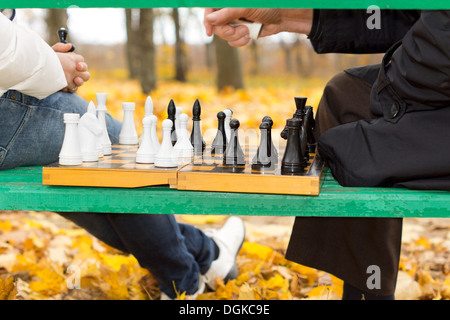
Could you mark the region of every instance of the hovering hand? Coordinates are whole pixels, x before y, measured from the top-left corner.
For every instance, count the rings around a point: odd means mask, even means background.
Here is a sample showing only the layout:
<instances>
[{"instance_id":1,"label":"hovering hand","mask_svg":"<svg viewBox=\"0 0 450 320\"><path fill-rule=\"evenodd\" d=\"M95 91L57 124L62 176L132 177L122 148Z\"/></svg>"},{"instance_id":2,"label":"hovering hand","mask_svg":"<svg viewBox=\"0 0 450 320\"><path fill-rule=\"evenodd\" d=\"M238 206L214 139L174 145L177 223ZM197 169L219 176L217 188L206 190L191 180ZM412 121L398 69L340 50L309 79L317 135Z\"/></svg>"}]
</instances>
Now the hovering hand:
<instances>
[{"instance_id":1,"label":"hovering hand","mask_svg":"<svg viewBox=\"0 0 450 320\"><path fill-rule=\"evenodd\" d=\"M61 64L63 68L68 86L61 91L73 93L77 91L80 86L90 79L90 74L88 71L88 65L84 62L84 57L78 54L69 51L73 46L69 43L57 43L52 47L55 52L60 60Z\"/></svg>"},{"instance_id":2,"label":"hovering hand","mask_svg":"<svg viewBox=\"0 0 450 320\"><path fill-rule=\"evenodd\" d=\"M313 9L264 9L242 8L223 8L219 9L213 8L206 8L204 14L204 25L208 36L216 35L228 41L229 45L237 47L246 45L250 41L248 28L244 26L233 27L230 24L239 19L262 23L263 27L259 37L263 37L279 33L284 31L309 34L312 26L313 14Z\"/></svg>"}]
</instances>

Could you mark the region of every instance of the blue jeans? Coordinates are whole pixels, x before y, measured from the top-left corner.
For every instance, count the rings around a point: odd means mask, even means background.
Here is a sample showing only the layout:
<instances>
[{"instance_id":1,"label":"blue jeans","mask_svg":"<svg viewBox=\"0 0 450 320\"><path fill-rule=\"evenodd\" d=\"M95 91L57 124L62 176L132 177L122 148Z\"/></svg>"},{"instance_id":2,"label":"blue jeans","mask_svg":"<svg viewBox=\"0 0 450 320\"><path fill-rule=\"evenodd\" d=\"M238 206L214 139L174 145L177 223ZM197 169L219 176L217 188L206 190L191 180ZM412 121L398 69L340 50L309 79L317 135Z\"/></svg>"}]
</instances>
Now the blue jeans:
<instances>
[{"instance_id":1,"label":"blue jeans","mask_svg":"<svg viewBox=\"0 0 450 320\"><path fill-rule=\"evenodd\" d=\"M132 254L143 268L147 268L158 281L161 290L171 298L175 297L174 285L177 291L192 294L197 291L199 274L204 274L209 268L215 256L214 242L201 231L193 226L177 223L173 215L157 214L113 214L67 213L58 213L85 229L100 240L113 247L126 253ZM59 92L41 100L13 91L8 91L0 99L0 169L8 169L21 166L46 165L57 161L62 144L65 130L63 119L63 113L86 113L88 102L74 94ZM108 115L106 120L111 142L117 144L122 123Z\"/></svg>"}]
</instances>

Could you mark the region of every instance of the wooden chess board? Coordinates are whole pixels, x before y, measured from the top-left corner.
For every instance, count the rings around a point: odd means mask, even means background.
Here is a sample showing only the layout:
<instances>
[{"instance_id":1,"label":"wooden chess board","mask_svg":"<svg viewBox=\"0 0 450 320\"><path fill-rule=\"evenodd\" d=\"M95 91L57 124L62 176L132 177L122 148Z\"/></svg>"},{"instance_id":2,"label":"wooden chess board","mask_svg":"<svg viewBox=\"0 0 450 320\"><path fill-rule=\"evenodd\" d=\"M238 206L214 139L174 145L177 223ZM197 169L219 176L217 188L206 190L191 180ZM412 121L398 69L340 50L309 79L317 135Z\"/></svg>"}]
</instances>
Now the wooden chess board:
<instances>
[{"instance_id":1,"label":"wooden chess board","mask_svg":"<svg viewBox=\"0 0 450 320\"><path fill-rule=\"evenodd\" d=\"M215 157L211 156L209 150L205 151L203 157L194 157L191 163L172 168L158 168L151 164L139 164L135 162L138 146L120 145L113 145L112 150L112 155L103 157L97 162L85 162L81 165L75 166L64 166L56 163L43 168L43 185L132 188L161 185L169 185L172 189L184 190L252 193L306 195L318 195L322 182L322 173L324 166L324 161L312 154L303 174L294 176L281 174L281 161L284 150L279 150L279 162L272 168L267 168L262 171L252 169L251 163L256 150L245 150L246 158L246 165L238 167L224 166L222 155Z\"/></svg>"},{"instance_id":2,"label":"wooden chess board","mask_svg":"<svg viewBox=\"0 0 450 320\"><path fill-rule=\"evenodd\" d=\"M112 148L112 154L99 159L99 162L84 162L80 165L76 166L64 166L57 163L47 166L43 168L43 185L75 186L106 187L137 188L138 187L176 184L177 175L177 171L181 166L177 168L158 168L151 164L142 164L136 163L136 153L139 148L135 145L114 145Z\"/></svg>"},{"instance_id":3,"label":"wooden chess board","mask_svg":"<svg viewBox=\"0 0 450 320\"><path fill-rule=\"evenodd\" d=\"M229 192L254 193L277 194L306 195L318 195L322 182L322 174L324 167L324 161L314 154L310 154L309 162L305 168L304 173L294 176L281 174L281 161L284 150L279 150L279 156L278 163L271 168L266 168L262 171L252 169L251 163L256 151L250 152L245 150L246 158L246 162L245 166L235 167L224 165L222 156L212 157L206 151L206 156L195 158L194 161L178 170L177 184L176 189L181 190L212 191Z\"/></svg>"}]
</instances>

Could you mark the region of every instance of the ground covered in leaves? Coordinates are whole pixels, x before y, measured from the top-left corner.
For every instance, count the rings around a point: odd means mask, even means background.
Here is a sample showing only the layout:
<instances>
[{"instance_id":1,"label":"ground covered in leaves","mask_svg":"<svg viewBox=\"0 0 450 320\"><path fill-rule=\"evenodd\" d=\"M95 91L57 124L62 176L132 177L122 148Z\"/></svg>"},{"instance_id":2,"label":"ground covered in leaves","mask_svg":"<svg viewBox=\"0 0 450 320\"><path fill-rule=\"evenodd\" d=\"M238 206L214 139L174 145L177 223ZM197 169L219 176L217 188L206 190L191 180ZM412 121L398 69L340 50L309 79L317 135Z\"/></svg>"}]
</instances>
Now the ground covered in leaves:
<instances>
[{"instance_id":1,"label":"ground covered in leaves","mask_svg":"<svg viewBox=\"0 0 450 320\"><path fill-rule=\"evenodd\" d=\"M53 212L3 212L0 216L0 299L16 299L35 300L42 299L75 300L98 299L159 299L160 293L157 282L147 270L141 268L134 257L122 253L102 243L78 227ZM292 227L292 217L243 217L247 230L246 240L238 256L237 262L239 270L238 278L225 284L219 280L217 290L200 295L198 299L340 299L342 294L342 281L327 273L290 262L283 257ZM429 299L450 299L450 223L448 219L409 218L404 220L403 244L396 296L398 300ZM177 216L180 222L193 224L201 228L220 227L226 216L196 216Z\"/></svg>"}]
</instances>

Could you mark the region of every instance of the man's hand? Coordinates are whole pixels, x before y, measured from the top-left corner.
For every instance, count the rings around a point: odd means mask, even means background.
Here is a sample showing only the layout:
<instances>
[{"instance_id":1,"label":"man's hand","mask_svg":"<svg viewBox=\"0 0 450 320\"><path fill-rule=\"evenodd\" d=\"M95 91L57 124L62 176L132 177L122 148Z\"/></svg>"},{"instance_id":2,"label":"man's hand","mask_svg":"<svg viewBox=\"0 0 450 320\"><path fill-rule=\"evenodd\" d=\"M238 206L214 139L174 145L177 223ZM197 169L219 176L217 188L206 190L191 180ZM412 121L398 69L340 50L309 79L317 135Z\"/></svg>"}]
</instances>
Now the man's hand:
<instances>
[{"instance_id":1,"label":"man's hand","mask_svg":"<svg viewBox=\"0 0 450 320\"><path fill-rule=\"evenodd\" d=\"M70 43L65 44L61 43L57 43L52 47L55 52L60 60L62 66L65 74L68 86L61 91L75 93L78 88L90 79L90 74L88 71L88 66L85 62L83 56L77 54L72 52L68 52L72 46Z\"/></svg>"},{"instance_id":2,"label":"man's hand","mask_svg":"<svg viewBox=\"0 0 450 320\"><path fill-rule=\"evenodd\" d=\"M246 45L250 41L248 28L244 26L233 27L230 24L239 19L262 23L263 27L260 34L260 37L268 36L285 31L305 34L309 34L311 30L313 17L313 9L264 9L242 8L224 8L220 9L206 8L204 15L204 25L208 36L216 35L228 41L229 45L237 47Z\"/></svg>"}]
</instances>

